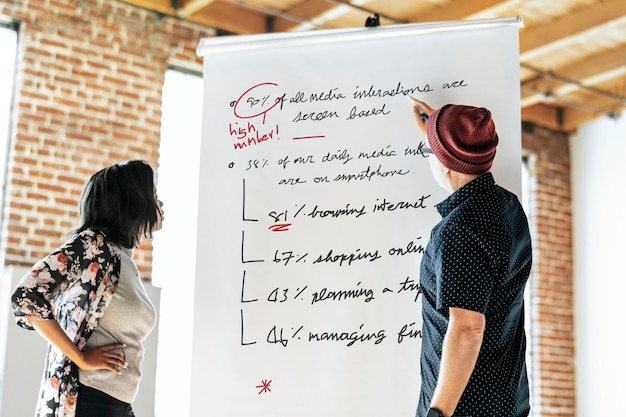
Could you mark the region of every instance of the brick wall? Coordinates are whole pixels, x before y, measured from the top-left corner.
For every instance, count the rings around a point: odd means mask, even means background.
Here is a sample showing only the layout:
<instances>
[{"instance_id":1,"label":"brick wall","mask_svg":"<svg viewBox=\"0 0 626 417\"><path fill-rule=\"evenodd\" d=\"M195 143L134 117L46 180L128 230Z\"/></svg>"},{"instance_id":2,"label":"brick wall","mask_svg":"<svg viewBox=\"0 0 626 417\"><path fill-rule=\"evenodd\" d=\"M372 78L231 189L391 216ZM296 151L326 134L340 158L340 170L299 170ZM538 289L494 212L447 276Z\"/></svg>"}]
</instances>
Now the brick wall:
<instances>
[{"instance_id":1,"label":"brick wall","mask_svg":"<svg viewBox=\"0 0 626 417\"><path fill-rule=\"evenodd\" d=\"M569 145L568 136L525 123L522 136L524 150L530 154L531 181L532 185L530 215L534 249L534 265L531 280L531 345L532 364L530 371L533 376L533 416L571 417L576 415L575 404L575 378L572 249L572 232Z\"/></svg>"},{"instance_id":2,"label":"brick wall","mask_svg":"<svg viewBox=\"0 0 626 417\"><path fill-rule=\"evenodd\" d=\"M110 0L0 0L0 13L21 22L16 105L9 158L6 195L0 244L7 264L31 265L61 242L64 234L76 226L76 205L82 186L91 174L103 167L127 159L145 159L156 168L159 142L161 96L164 74L170 64L200 70L201 64L194 51L200 38L211 35L211 31L168 17L160 18L153 13ZM534 416L575 416L572 287L571 227L568 137L538 127L523 130L523 148L535 156L532 172L534 189L531 197L535 264L530 284L532 293L531 318ZM151 249L148 241L137 254L137 263L144 277L150 279Z\"/></svg>"},{"instance_id":3,"label":"brick wall","mask_svg":"<svg viewBox=\"0 0 626 417\"><path fill-rule=\"evenodd\" d=\"M21 23L16 98L7 177L7 186L0 244L5 250L5 264L32 264L60 243L77 222L77 202L83 185L92 174L103 167L128 159L142 159L157 167L161 119L161 97L164 74L169 65L187 66L192 69L201 69L201 61L194 55L199 39L211 34L210 30L110 0L25 0L21 1L0 1L0 13ZM151 244L145 240L135 258L144 278L150 278Z\"/></svg>"}]
</instances>

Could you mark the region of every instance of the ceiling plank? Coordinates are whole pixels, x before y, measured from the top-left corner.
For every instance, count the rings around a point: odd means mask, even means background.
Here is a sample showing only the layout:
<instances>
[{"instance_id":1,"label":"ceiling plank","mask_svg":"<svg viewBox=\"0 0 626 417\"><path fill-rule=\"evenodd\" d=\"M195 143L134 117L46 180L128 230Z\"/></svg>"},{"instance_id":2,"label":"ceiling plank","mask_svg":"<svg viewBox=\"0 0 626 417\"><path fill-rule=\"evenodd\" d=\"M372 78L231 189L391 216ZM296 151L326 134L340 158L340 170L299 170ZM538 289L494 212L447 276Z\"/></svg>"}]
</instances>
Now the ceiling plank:
<instances>
[{"instance_id":1,"label":"ceiling plank","mask_svg":"<svg viewBox=\"0 0 626 417\"><path fill-rule=\"evenodd\" d=\"M249 9L237 6L228 2L215 2L200 10L188 18L187 20L204 25L220 29L237 34L250 34L265 33L267 26L266 16L262 13Z\"/></svg>"},{"instance_id":2,"label":"ceiling plank","mask_svg":"<svg viewBox=\"0 0 626 417\"><path fill-rule=\"evenodd\" d=\"M177 16L177 11L172 7L171 0L120 0L121 2L133 5L138 7L168 15Z\"/></svg>"},{"instance_id":3,"label":"ceiling plank","mask_svg":"<svg viewBox=\"0 0 626 417\"><path fill-rule=\"evenodd\" d=\"M288 9L286 13L299 17L306 21L310 21L312 27L323 25L323 21L318 21L322 15L338 7L337 4L324 0L305 0L300 2L296 5ZM284 21L282 22L277 22L275 28L277 32L283 32L297 30L303 30L308 28L306 25L295 22Z\"/></svg>"},{"instance_id":4,"label":"ceiling plank","mask_svg":"<svg viewBox=\"0 0 626 417\"><path fill-rule=\"evenodd\" d=\"M580 125L598 118L599 117L619 113L619 109L615 106L606 107L607 101L601 103L589 96L587 99L579 97L572 100L572 104L568 104L567 99L563 98L564 102L557 102L553 104L540 103L536 105L528 107L522 109L522 121L529 121L553 130L562 131L570 133L575 132ZM579 103L589 103L587 104L577 104Z\"/></svg>"},{"instance_id":5,"label":"ceiling plank","mask_svg":"<svg viewBox=\"0 0 626 417\"><path fill-rule=\"evenodd\" d=\"M616 79L626 77L626 44L620 48L601 54L596 55L591 57L587 56L576 62L569 63L566 67L555 69L552 73L556 74L560 77L576 81L582 85L592 87L600 83L603 83L610 79ZM553 88L551 77L545 79L527 79L522 81L522 86L532 84L532 88L540 92L536 94L526 96L522 100L522 107L526 107L533 104L543 101L546 93L550 93L554 95L565 95L582 88L574 83L567 83L557 88ZM605 93L617 96L619 92L612 92L608 91Z\"/></svg>"},{"instance_id":6,"label":"ceiling plank","mask_svg":"<svg viewBox=\"0 0 626 417\"><path fill-rule=\"evenodd\" d=\"M428 13L413 16L409 16L408 20L413 23L461 20L473 15L484 12L488 9L497 7L510 0L474 0L470 1L464 0L457 0L444 7L439 7Z\"/></svg>"},{"instance_id":7,"label":"ceiling plank","mask_svg":"<svg viewBox=\"0 0 626 417\"><path fill-rule=\"evenodd\" d=\"M522 110L522 120L526 122L531 122L549 129L569 133L574 133L580 124L593 120L598 117L585 111L566 106L552 106L544 104L540 104Z\"/></svg>"},{"instance_id":8,"label":"ceiling plank","mask_svg":"<svg viewBox=\"0 0 626 417\"><path fill-rule=\"evenodd\" d=\"M599 114L593 114L585 111L570 107L567 107L564 111L564 119L562 127L560 130L570 133L572 133L576 131L581 124L587 123L598 118Z\"/></svg>"},{"instance_id":9,"label":"ceiling plank","mask_svg":"<svg viewBox=\"0 0 626 417\"><path fill-rule=\"evenodd\" d=\"M520 34L520 61L528 60L537 55L547 52L544 48L550 46L563 40L582 33L595 27L606 24L624 15L624 0L609 0L605 2L597 3L591 7L585 8L569 14L565 17L556 21L535 27L534 29L522 30Z\"/></svg>"},{"instance_id":10,"label":"ceiling plank","mask_svg":"<svg viewBox=\"0 0 626 417\"><path fill-rule=\"evenodd\" d=\"M206 7L216 0L191 0L186 3L182 8L178 15L182 18L190 17L191 16L200 10Z\"/></svg>"},{"instance_id":11,"label":"ceiling plank","mask_svg":"<svg viewBox=\"0 0 626 417\"><path fill-rule=\"evenodd\" d=\"M626 65L601 74L594 74L594 76L580 81L580 85L573 83L565 83L560 86L555 88L549 87L544 87L545 83L539 85L535 85L531 88L537 92L525 97L521 101L522 108L532 105L545 100L546 95L549 94L555 97L566 97L574 93L581 91L588 91L588 89L593 88L592 94L599 96L611 101L616 105L626 106L626 98L615 93L594 87L599 84L606 84L607 81L616 81L613 85L617 84L617 81L626 79Z\"/></svg>"},{"instance_id":12,"label":"ceiling plank","mask_svg":"<svg viewBox=\"0 0 626 417\"><path fill-rule=\"evenodd\" d=\"M532 122L543 127L554 130L563 130L559 124L557 110L555 107L554 107L541 104L522 109L522 120Z\"/></svg>"},{"instance_id":13,"label":"ceiling plank","mask_svg":"<svg viewBox=\"0 0 626 417\"><path fill-rule=\"evenodd\" d=\"M440 7L430 13L411 16L407 16L405 20L410 23L414 23L432 21L440 21L459 20L494 7L500 6L510 0L474 0L470 2L463 0L457 0L457 1L444 7ZM305 0L292 8L287 12L289 13L317 23L319 25L323 24L325 20L324 15L331 15L335 11L339 11L339 9L346 9L351 7L343 2L336 2L324 0ZM306 29L305 25L288 22L285 26L276 26L277 31L285 31ZM367 7L367 3L362 2L352 1L360 6ZM355 8L355 11L363 11Z\"/></svg>"},{"instance_id":14,"label":"ceiling plank","mask_svg":"<svg viewBox=\"0 0 626 417\"><path fill-rule=\"evenodd\" d=\"M573 79L585 79L594 76L595 74L607 72L626 65L626 44L618 48L604 53L584 57L578 61L570 63L566 66L552 70L562 76ZM533 72L533 76L537 75Z\"/></svg>"}]
</instances>

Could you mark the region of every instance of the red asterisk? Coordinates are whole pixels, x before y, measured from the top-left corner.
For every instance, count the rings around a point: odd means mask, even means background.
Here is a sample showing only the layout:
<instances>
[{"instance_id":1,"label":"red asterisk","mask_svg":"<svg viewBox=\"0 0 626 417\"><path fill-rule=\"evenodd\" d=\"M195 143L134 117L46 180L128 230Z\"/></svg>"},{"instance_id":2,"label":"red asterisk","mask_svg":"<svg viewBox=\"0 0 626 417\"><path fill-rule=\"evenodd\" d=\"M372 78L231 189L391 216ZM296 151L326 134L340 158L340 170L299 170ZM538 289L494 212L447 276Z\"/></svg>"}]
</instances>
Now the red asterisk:
<instances>
[{"instance_id":1,"label":"red asterisk","mask_svg":"<svg viewBox=\"0 0 626 417\"><path fill-rule=\"evenodd\" d=\"M271 392L270 385L272 381L273 380L262 380L261 383L261 385L257 385L256 388L261 388L261 391L260 389L259 394L261 394L265 392Z\"/></svg>"}]
</instances>

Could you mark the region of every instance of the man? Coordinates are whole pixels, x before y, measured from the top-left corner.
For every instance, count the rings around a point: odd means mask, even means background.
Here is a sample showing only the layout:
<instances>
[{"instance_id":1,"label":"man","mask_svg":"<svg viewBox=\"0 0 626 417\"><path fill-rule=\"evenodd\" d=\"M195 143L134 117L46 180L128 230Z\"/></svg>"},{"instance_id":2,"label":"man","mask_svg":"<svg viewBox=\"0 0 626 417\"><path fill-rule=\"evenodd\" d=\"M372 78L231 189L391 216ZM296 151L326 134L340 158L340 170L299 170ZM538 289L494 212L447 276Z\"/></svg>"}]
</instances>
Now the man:
<instances>
[{"instance_id":1,"label":"man","mask_svg":"<svg viewBox=\"0 0 626 417\"><path fill-rule=\"evenodd\" d=\"M433 229L421 263L420 282L422 289L423 342L421 356L422 385L416 417L464 416L471 417L523 417L529 414L529 392L525 361L524 304L523 299L524 288L531 268L531 243L527 219L516 196L496 184L490 170L495 156L498 137L489 109L449 104L435 111L423 102L413 99L415 119L420 129L427 134L429 161L434 177L451 195L435 207L443 218Z\"/></svg>"}]
</instances>

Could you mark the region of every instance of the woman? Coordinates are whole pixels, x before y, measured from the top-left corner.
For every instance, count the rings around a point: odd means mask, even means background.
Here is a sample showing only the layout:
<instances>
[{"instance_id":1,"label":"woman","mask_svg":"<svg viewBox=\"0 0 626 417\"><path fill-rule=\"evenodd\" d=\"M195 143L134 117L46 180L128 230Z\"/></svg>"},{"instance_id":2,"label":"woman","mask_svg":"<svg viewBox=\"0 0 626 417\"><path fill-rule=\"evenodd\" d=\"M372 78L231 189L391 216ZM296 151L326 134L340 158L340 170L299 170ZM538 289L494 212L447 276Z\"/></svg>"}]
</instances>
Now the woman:
<instances>
[{"instance_id":1,"label":"woman","mask_svg":"<svg viewBox=\"0 0 626 417\"><path fill-rule=\"evenodd\" d=\"M131 404L136 395L141 374L140 365L143 355L143 341L151 331L156 319L155 310L146 293L133 258L133 251L144 237L151 237L153 232L160 229L163 217L162 204L157 198L152 168L145 161L128 161L103 169L92 176L85 186L79 203L80 225L66 243L33 266L32 270L22 278L12 296L13 306L18 325L27 329L36 329L49 343L36 416L43 417L134 417Z\"/></svg>"}]
</instances>

